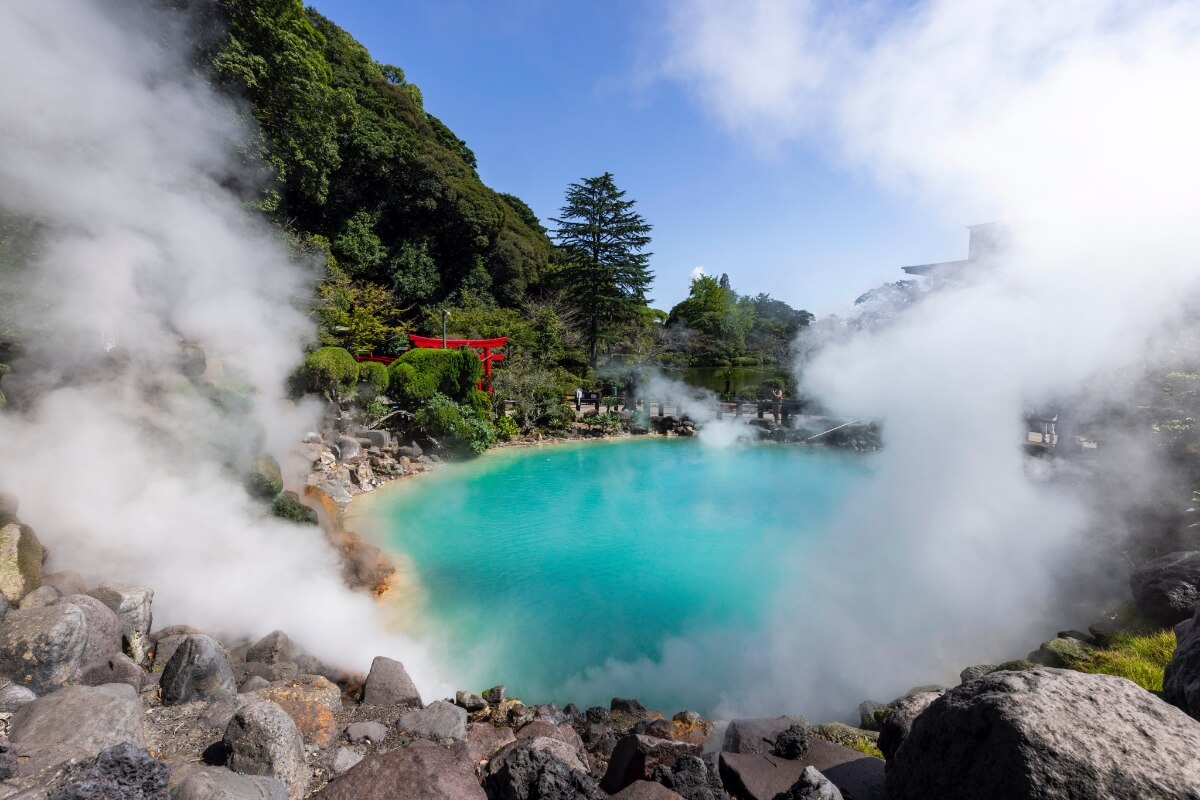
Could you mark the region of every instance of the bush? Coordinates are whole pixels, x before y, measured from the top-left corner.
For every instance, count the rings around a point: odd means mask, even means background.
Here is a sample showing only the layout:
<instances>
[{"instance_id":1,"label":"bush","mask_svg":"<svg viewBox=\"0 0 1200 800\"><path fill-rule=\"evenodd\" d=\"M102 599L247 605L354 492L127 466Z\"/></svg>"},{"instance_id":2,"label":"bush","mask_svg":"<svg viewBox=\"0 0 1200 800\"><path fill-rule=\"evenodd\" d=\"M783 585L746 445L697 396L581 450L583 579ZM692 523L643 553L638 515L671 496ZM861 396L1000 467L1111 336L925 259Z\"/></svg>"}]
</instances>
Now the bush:
<instances>
[{"instance_id":1,"label":"bush","mask_svg":"<svg viewBox=\"0 0 1200 800\"><path fill-rule=\"evenodd\" d=\"M391 365L390 392L393 397L410 408L429 401L437 394L441 394L457 402L470 402L482 374L482 365L476 353L471 349L449 350L426 348L417 348L408 351Z\"/></svg>"},{"instance_id":2,"label":"bush","mask_svg":"<svg viewBox=\"0 0 1200 800\"><path fill-rule=\"evenodd\" d=\"M378 362L365 361L358 364L358 375L357 379L360 384L365 384L371 387L375 394L385 393L388 389L391 377L387 366Z\"/></svg>"},{"instance_id":3,"label":"bush","mask_svg":"<svg viewBox=\"0 0 1200 800\"><path fill-rule=\"evenodd\" d=\"M511 416L503 415L498 418L494 424L499 440L508 441L516 437L520 433L520 429L515 420Z\"/></svg>"},{"instance_id":4,"label":"bush","mask_svg":"<svg viewBox=\"0 0 1200 800\"><path fill-rule=\"evenodd\" d=\"M339 347L321 347L308 354L305 358L295 378L296 387L303 393L319 393L334 397L352 394L358 379L359 365L348 351Z\"/></svg>"},{"instance_id":5,"label":"bush","mask_svg":"<svg viewBox=\"0 0 1200 800\"><path fill-rule=\"evenodd\" d=\"M469 394L468 403L480 418L489 419L493 412L493 405L492 396L488 393L474 388Z\"/></svg>"},{"instance_id":6,"label":"bush","mask_svg":"<svg viewBox=\"0 0 1200 800\"><path fill-rule=\"evenodd\" d=\"M414 420L420 428L435 438L442 439L455 452L461 454L481 454L495 443L495 431L487 421L479 417L472 407L460 404L441 394L435 394L426 405L414 414Z\"/></svg>"}]
</instances>

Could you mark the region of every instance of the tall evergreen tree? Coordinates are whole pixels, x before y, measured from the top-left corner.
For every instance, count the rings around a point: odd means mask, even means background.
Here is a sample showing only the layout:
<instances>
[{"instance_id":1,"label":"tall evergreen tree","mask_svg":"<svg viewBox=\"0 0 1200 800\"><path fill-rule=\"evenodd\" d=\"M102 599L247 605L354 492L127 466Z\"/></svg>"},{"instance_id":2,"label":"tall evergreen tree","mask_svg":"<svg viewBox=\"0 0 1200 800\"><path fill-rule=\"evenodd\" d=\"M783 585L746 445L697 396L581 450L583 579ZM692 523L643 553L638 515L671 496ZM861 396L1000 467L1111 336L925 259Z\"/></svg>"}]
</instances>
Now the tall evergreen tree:
<instances>
[{"instance_id":1,"label":"tall evergreen tree","mask_svg":"<svg viewBox=\"0 0 1200 800\"><path fill-rule=\"evenodd\" d=\"M551 220L558 226L554 236L570 260L561 275L566 296L575 309L583 325L591 365L595 368L599 343L605 336L636 317L646 303L646 292L654 276L648 268L650 253L643 251L650 241L651 226L633 208L636 201L624 199L626 193L617 187L610 172L572 185L566 191L566 204L561 210L562 218Z\"/></svg>"}]
</instances>

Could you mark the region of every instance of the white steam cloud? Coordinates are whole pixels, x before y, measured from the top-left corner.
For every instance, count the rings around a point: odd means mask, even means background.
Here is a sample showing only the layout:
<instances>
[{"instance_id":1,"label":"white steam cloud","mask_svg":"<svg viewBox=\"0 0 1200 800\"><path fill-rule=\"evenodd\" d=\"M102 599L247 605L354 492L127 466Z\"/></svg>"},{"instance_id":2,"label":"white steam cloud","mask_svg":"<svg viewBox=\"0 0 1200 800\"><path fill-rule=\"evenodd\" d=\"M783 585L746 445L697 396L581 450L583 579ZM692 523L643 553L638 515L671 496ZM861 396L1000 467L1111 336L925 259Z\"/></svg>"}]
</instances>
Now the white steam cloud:
<instances>
[{"instance_id":1,"label":"white steam cloud","mask_svg":"<svg viewBox=\"0 0 1200 800\"><path fill-rule=\"evenodd\" d=\"M239 471L259 452L285 457L316 419L313 407L290 407L283 386L313 332L302 310L316 274L294 262L275 233L225 187L250 180L235 154L251 134L230 106L189 69L187 21L177 14L117 3L48 0L0 7L0 121L0 213L31 228L29 264L1 264L7 291L17 293L16 326L27 334L23 354L8 381L24 383L15 393L37 399L0 416L0 486L20 497L22 515L51 551L51 568L80 570L90 581L117 580L154 587L156 624L187 623L219 635L255 637L279 627L313 654L339 666L363 670L375 654L403 659L427 692L437 683L418 646L386 634L375 602L342 586L336 553L316 530L275 521L243 488ZM210 382L189 382L181 372L184 341L208 352L208 377L221 386L215 403Z\"/></svg>"},{"instance_id":2,"label":"white steam cloud","mask_svg":"<svg viewBox=\"0 0 1200 800\"><path fill-rule=\"evenodd\" d=\"M1020 449L1023 408L1078 393L1086 381L1153 356L1162 330L1182 317L1200 285L1200 96L1192 86L1200 70L1200 5L1183 2L935 0L889 8L775 0L693 0L670 4L664 73L691 89L705 110L734 134L766 150L795 138L837 154L846 164L964 224L1002 219L1014 233L1011 251L995 270L979 269L974 283L936 292L884 330L859 334L824 348L803 371L804 386L838 414L882 420L886 447L874 460L872 478L851 498L822 551L795 561L793 586L782 597L770 635L743 642L673 640L657 661L615 665L589 679L616 683L621 690L688 679L724 697L728 711L777 714L782 705L816 716L848 716L861 698L888 699L916 684L950 681L968 664L1020 657L1058 629L1087 623L1061 594L1063 576L1087 568L1098 513L1085 494L1034 476ZM1110 448L1109 465L1128 456L1131 488L1144 462ZM717 680L697 674L696 664L718 665Z\"/></svg>"}]
</instances>

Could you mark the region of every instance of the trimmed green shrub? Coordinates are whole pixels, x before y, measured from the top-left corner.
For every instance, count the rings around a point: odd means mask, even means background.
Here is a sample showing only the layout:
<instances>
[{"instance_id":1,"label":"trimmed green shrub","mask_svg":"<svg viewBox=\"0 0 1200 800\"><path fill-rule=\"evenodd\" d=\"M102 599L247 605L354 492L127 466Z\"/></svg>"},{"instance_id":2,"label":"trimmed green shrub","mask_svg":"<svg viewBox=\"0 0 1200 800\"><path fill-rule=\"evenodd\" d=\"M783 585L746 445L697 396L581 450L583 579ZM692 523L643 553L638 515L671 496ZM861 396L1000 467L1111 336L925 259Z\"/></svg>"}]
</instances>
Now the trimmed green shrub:
<instances>
[{"instance_id":1,"label":"trimmed green shrub","mask_svg":"<svg viewBox=\"0 0 1200 800\"><path fill-rule=\"evenodd\" d=\"M365 384L371 387L376 394L385 393L388 389L391 377L387 366L378 362L365 361L358 364L358 374L357 379L360 384Z\"/></svg>"},{"instance_id":2,"label":"trimmed green shrub","mask_svg":"<svg viewBox=\"0 0 1200 800\"><path fill-rule=\"evenodd\" d=\"M414 414L414 422L430 435L441 440L455 452L462 455L481 454L495 443L495 430L488 422L477 415L472 407L460 404L441 394L435 394L428 403Z\"/></svg>"},{"instance_id":3,"label":"trimmed green shrub","mask_svg":"<svg viewBox=\"0 0 1200 800\"><path fill-rule=\"evenodd\" d=\"M482 374L482 365L477 354L472 349L448 350L425 348L417 348L408 351L391 365L390 393L396 399L410 407L429 401L437 394L441 394L457 402L469 402Z\"/></svg>"},{"instance_id":4,"label":"trimmed green shrub","mask_svg":"<svg viewBox=\"0 0 1200 800\"><path fill-rule=\"evenodd\" d=\"M495 421L494 426L497 432L499 439L503 441L508 441L516 437L520 432L519 426L513 418L506 415L502 415Z\"/></svg>"},{"instance_id":5,"label":"trimmed green shrub","mask_svg":"<svg viewBox=\"0 0 1200 800\"><path fill-rule=\"evenodd\" d=\"M486 392L474 388L469 394L468 403L471 406L478 416L485 419L490 418L493 412L493 405L492 396Z\"/></svg>"},{"instance_id":6,"label":"trimmed green shrub","mask_svg":"<svg viewBox=\"0 0 1200 800\"><path fill-rule=\"evenodd\" d=\"M334 396L352 393L358 379L359 365L348 351L341 347L320 347L306 356L297 374L296 384L300 391L326 394Z\"/></svg>"}]
</instances>

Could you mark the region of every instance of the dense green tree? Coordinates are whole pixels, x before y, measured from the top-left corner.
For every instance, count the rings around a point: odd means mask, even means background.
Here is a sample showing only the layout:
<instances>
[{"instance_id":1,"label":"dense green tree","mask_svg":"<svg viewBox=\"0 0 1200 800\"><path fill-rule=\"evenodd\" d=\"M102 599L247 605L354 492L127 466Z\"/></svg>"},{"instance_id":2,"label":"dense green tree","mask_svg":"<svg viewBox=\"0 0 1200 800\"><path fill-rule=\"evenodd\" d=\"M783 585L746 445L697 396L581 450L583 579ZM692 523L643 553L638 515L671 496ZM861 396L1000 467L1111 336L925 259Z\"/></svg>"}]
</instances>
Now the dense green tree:
<instances>
[{"instance_id":1,"label":"dense green tree","mask_svg":"<svg viewBox=\"0 0 1200 800\"><path fill-rule=\"evenodd\" d=\"M606 172L601 176L571 184L566 193L566 203L561 210L562 217L552 220L558 227L554 234L569 261L559 274L565 294L574 307L584 328L590 364L595 368L600 341L637 316L646 303L646 292L654 277L648 266L650 254L644 250L649 245L651 226L633 209L635 201L625 199L625 192L617 188L611 173Z\"/></svg>"}]
</instances>

